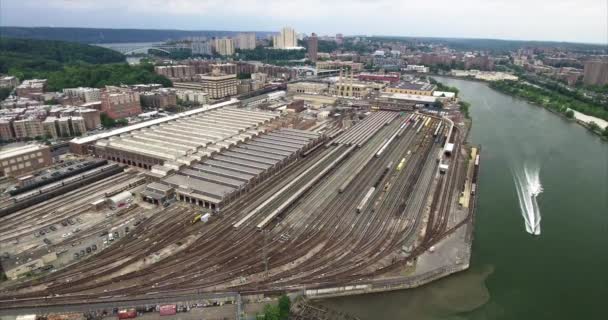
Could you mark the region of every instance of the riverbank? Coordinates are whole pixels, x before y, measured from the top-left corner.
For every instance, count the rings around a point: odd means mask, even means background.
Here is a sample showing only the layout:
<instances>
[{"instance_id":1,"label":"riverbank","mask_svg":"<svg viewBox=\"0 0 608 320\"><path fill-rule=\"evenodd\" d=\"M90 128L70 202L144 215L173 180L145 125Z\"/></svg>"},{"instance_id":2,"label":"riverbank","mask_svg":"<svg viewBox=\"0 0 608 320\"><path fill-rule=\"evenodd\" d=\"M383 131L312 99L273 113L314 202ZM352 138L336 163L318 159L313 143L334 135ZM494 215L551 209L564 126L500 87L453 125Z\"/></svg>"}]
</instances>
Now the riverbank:
<instances>
[{"instance_id":1,"label":"riverbank","mask_svg":"<svg viewBox=\"0 0 608 320\"><path fill-rule=\"evenodd\" d=\"M587 115L573 109L566 107L562 104L558 105L557 102L551 101L550 96L545 93L539 96L535 93L522 92L523 89L503 82L499 83L496 82L487 84L490 88L507 95L521 99L533 105L545 108L545 109L570 121L574 121L602 139L602 141L608 141L608 122L602 119L593 116ZM567 116L569 111L572 111L572 117ZM544 91L546 89L538 89Z\"/></svg>"}]
</instances>

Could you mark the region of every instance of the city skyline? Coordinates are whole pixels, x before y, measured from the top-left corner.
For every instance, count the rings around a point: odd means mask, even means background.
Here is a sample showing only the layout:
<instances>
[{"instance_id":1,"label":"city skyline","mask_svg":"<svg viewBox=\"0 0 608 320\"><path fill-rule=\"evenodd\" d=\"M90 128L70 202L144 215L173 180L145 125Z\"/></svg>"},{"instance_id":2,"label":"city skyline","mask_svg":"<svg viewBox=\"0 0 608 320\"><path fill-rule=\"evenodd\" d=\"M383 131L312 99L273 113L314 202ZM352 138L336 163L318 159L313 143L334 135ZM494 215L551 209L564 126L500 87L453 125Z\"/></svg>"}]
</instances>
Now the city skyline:
<instances>
[{"instance_id":1,"label":"city skyline","mask_svg":"<svg viewBox=\"0 0 608 320\"><path fill-rule=\"evenodd\" d=\"M585 43L606 43L608 36L607 2L598 0L586 0L576 3L565 1L538 1L532 2L495 0L491 1L467 0L457 6L443 0L430 3L402 3L394 1L337 1L330 3L315 0L306 2L296 1L287 2L273 1L261 3L257 1L216 1L164 0L106 1L102 2L86 0L77 1L53 0L42 3L31 0L16 1L8 0L0 4L0 24L4 26L43 27L68 27L200 30L251 31L277 31L289 25L299 32L308 34L315 32L320 35L342 33L346 35L370 35L454 38L479 38L513 40L561 41ZM370 12L381 13L373 16ZM543 12L542 18L537 12Z\"/></svg>"}]
</instances>

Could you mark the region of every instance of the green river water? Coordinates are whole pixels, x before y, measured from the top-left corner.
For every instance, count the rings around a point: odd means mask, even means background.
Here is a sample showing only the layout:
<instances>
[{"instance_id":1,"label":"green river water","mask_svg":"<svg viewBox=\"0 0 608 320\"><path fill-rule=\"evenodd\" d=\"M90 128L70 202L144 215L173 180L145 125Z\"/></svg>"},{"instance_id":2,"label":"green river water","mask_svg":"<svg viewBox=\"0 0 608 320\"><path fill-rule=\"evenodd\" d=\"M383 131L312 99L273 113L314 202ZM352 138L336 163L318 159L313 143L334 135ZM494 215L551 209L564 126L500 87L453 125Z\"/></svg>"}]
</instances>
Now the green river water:
<instances>
[{"instance_id":1,"label":"green river water","mask_svg":"<svg viewBox=\"0 0 608 320\"><path fill-rule=\"evenodd\" d=\"M474 122L469 141L483 146L480 177L479 194L471 269L435 282L417 289L322 300L325 306L367 319L608 319L608 144L579 126L541 108L497 92L482 83L438 77L444 84L458 87L462 98L472 104L470 112ZM527 233L519 204L514 175L523 172L524 165L538 168L543 191L537 199L541 215L541 235L535 237Z\"/></svg>"}]
</instances>

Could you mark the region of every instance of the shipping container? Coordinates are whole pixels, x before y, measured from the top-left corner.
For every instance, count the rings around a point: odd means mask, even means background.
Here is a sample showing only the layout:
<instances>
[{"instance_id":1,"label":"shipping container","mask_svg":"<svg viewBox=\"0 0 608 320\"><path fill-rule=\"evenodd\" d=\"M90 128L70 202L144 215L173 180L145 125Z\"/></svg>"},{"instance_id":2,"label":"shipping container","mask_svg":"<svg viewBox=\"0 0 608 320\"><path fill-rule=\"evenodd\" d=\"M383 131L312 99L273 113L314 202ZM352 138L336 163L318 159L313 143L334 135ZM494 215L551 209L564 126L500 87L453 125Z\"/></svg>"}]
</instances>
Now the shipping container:
<instances>
[{"instance_id":1,"label":"shipping container","mask_svg":"<svg viewBox=\"0 0 608 320\"><path fill-rule=\"evenodd\" d=\"M135 318L137 317L137 313L135 309L122 309L124 310L119 310L118 315L118 319L126 319Z\"/></svg>"},{"instance_id":2,"label":"shipping container","mask_svg":"<svg viewBox=\"0 0 608 320\"><path fill-rule=\"evenodd\" d=\"M160 314L161 316L174 315L177 313L177 306L174 304L170 305L161 305L159 311L160 309Z\"/></svg>"}]
</instances>

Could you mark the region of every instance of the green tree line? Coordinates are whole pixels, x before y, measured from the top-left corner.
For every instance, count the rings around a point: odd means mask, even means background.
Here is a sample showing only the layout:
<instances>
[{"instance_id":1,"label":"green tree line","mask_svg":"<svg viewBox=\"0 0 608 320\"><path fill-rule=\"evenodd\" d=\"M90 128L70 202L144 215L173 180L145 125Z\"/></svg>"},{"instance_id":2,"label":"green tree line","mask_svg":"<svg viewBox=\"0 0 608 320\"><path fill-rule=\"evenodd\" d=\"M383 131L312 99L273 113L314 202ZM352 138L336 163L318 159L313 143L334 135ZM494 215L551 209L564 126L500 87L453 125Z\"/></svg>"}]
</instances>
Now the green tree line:
<instances>
[{"instance_id":1,"label":"green tree line","mask_svg":"<svg viewBox=\"0 0 608 320\"><path fill-rule=\"evenodd\" d=\"M520 81L497 81L490 84L491 87L502 92L526 99L531 102L561 113L565 113L569 108L591 116L597 117L608 121L608 106L581 101L569 95L562 94L562 93L537 86L533 86Z\"/></svg>"}]
</instances>

